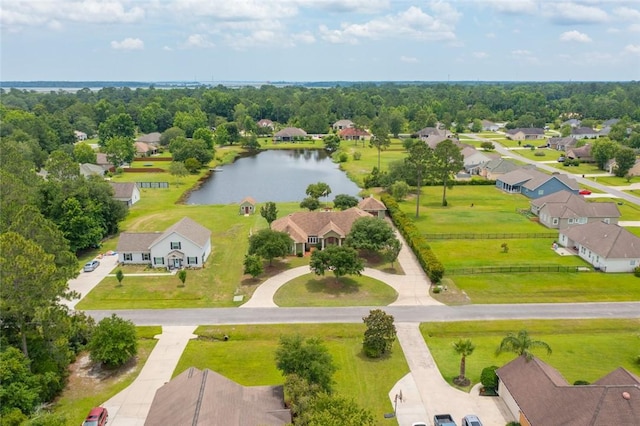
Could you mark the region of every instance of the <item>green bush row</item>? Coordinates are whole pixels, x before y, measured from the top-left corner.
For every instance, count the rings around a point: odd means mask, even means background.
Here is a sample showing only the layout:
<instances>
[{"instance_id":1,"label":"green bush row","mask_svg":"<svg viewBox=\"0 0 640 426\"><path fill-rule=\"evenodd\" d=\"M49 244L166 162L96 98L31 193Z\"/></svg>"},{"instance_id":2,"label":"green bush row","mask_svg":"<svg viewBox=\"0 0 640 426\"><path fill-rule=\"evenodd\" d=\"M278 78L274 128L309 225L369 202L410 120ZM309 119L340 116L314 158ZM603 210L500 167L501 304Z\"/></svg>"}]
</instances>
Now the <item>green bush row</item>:
<instances>
[{"instance_id":1,"label":"green bush row","mask_svg":"<svg viewBox=\"0 0 640 426\"><path fill-rule=\"evenodd\" d=\"M440 282L444 274L444 267L433 252L426 240L419 231L412 220L407 217L400 209L395 199L387 194L383 194L380 200L385 204L394 223L413 251L422 267L432 282L436 283Z\"/></svg>"}]
</instances>

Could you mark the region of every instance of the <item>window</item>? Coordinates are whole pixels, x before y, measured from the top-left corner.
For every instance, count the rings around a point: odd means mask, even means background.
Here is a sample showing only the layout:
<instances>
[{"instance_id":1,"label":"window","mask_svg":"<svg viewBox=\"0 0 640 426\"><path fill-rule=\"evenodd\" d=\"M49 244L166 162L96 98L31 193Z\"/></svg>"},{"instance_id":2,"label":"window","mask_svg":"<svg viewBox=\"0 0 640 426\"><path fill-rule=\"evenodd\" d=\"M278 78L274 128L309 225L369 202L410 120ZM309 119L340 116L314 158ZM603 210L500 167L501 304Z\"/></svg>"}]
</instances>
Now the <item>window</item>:
<instances>
[{"instance_id":1,"label":"window","mask_svg":"<svg viewBox=\"0 0 640 426\"><path fill-rule=\"evenodd\" d=\"M162 257L154 257L153 263L155 264L153 265L164 265L164 258Z\"/></svg>"},{"instance_id":2,"label":"window","mask_svg":"<svg viewBox=\"0 0 640 426\"><path fill-rule=\"evenodd\" d=\"M574 219L573 218L569 218L568 220L568 224L572 224L574 223Z\"/></svg>"},{"instance_id":3,"label":"window","mask_svg":"<svg viewBox=\"0 0 640 426\"><path fill-rule=\"evenodd\" d=\"M538 195L544 195L544 190L540 189L542 190L538 190Z\"/></svg>"},{"instance_id":4,"label":"window","mask_svg":"<svg viewBox=\"0 0 640 426\"><path fill-rule=\"evenodd\" d=\"M606 218L602 221L604 221L604 223L608 224L610 223L610 219L608 218Z\"/></svg>"},{"instance_id":5,"label":"window","mask_svg":"<svg viewBox=\"0 0 640 426\"><path fill-rule=\"evenodd\" d=\"M559 219L557 218L553 218L553 224L556 225L559 223Z\"/></svg>"},{"instance_id":6,"label":"window","mask_svg":"<svg viewBox=\"0 0 640 426\"><path fill-rule=\"evenodd\" d=\"M151 259L150 253L143 253L142 256L142 260L145 261L150 261Z\"/></svg>"},{"instance_id":7,"label":"window","mask_svg":"<svg viewBox=\"0 0 640 426\"><path fill-rule=\"evenodd\" d=\"M631 266L635 266L636 264L636 260L631 260L630 263Z\"/></svg>"},{"instance_id":8,"label":"window","mask_svg":"<svg viewBox=\"0 0 640 426\"><path fill-rule=\"evenodd\" d=\"M308 243L313 244L319 243L318 242L318 237L316 236L309 236L308 239Z\"/></svg>"},{"instance_id":9,"label":"window","mask_svg":"<svg viewBox=\"0 0 640 426\"><path fill-rule=\"evenodd\" d=\"M124 253L123 255L124 261L132 261L132 254L130 253Z\"/></svg>"},{"instance_id":10,"label":"window","mask_svg":"<svg viewBox=\"0 0 640 426\"><path fill-rule=\"evenodd\" d=\"M576 222L580 224L585 224L587 223L587 219L586 217L583 217L576 219Z\"/></svg>"},{"instance_id":11,"label":"window","mask_svg":"<svg viewBox=\"0 0 640 426\"><path fill-rule=\"evenodd\" d=\"M181 249L181 242L171 242L170 245L172 250L175 249Z\"/></svg>"},{"instance_id":12,"label":"window","mask_svg":"<svg viewBox=\"0 0 640 426\"><path fill-rule=\"evenodd\" d=\"M198 260L197 257L187 257L187 264L192 265L192 264L196 265L198 264Z\"/></svg>"}]
</instances>

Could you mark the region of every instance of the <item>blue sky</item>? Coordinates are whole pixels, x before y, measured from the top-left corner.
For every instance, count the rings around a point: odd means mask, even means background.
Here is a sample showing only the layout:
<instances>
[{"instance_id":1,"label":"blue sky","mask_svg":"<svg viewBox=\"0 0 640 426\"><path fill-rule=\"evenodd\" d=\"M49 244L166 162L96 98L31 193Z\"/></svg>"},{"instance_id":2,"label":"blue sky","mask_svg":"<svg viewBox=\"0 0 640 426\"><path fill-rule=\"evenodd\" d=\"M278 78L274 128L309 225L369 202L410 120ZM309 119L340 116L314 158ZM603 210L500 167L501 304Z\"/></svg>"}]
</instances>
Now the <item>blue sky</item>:
<instances>
[{"instance_id":1,"label":"blue sky","mask_svg":"<svg viewBox=\"0 0 640 426\"><path fill-rule=\"evenodd\" d=\"M0 80L118 80L151 81L193 80L204 81L328 81L417 80L434 81L479 80L483 81L614 80L640 80L640 0L467 0L463 1L359 0L3 0L0 4Z\"/></svg>"}]
</instances>

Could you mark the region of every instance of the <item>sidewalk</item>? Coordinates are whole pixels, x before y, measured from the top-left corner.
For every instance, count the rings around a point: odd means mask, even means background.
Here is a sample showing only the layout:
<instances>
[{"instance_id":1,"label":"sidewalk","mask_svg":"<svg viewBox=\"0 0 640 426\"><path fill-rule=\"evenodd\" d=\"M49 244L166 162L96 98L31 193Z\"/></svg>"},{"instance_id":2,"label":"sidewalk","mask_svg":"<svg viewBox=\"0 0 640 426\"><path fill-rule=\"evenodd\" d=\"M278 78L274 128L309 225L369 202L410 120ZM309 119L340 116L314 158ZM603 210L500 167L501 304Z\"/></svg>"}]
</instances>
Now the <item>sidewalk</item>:
<instances>
[{"instance_id":1,"label":"sidewalk","mask_svg":"<svg viewBox=\"0 0 640 426\"><path fill-rule=\"evenodd\" d=\"M157 389L170 381L174 370L189 340L198 337L192 333L196 330L196 326L174 326L172 327L163 327L162 335L154 336L159 339L141 371L132 384L102 405L109 410L109 426L143 426Z\"/></svg>"}]
</instances>

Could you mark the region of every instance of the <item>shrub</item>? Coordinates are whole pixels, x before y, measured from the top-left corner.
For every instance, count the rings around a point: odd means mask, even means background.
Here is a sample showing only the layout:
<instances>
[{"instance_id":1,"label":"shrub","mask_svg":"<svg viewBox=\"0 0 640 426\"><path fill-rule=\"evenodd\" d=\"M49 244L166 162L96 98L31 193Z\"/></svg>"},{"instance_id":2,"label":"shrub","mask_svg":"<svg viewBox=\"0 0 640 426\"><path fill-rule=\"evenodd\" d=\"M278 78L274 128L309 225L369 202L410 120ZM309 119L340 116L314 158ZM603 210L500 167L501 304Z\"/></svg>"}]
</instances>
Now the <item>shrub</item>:
<instances>
[{"instance_id":1,"label":"shrub","mask_svg":"<svg viewBox=\"0 0 640 426\"><path fill-rule=\"evenodd\" d=\"M498 378L495 372L499 367L495 366L490 366L484 368L481 373L480 381L485 388L489 388L494 389L497 387L498 382Z\"/></svg>"},{"instance_id":2,"label":"shrub","mask_svg":"<svg viewBox=\"0 0 640 426\"><path fill-rule=\"evenodd\" d=\"M534 155L535 156L540 157L544 157L546 155L544 151L536 151Z\"/></svg>"},{"instance_id":3,"label":"shrub","mask_svg":"<svg viewBox=\"0 0 640 426\"><path fill-rule=\"evenodd\" d=\"M129 359L137 354L137 339L135 326L131 321L120 318L113 313L111 317L105 318L99 322L94 331L88 346L91 360L95 362L100 362L110 367L116 367L126 363Z\"/></svg>"},{"instance_id":4,"label":"shrub","mask_svg":"<svg viewBox=\"0 0 640 426\"><path fill-rule=\"evenodd\" d=\"M348 160L348 154L344 152L341 152L338 158L340 163L347 162Z\"/></svg>"},{"instance_id":5,"label":"shrub","mask_svg":"<svg viewBox=\"0 0 640 426\"><path fill-rule=\"evenodd\" d=\"M353 159L357 161L358 160L360 160L362 155L361 152L357 151L356 150L353 154Z\"/></svg>"},{"instance_id":6,"label":"shrub","mask_svg":"<svg viewBox=\"0 0 640 426\"><path fill-rule=\"evenodd\" d=\"M634 269L634 274L636 277L640 277L640 266L639 266Z\"/></svg>"},{"instance_id":7,"label":"shrub","mask_svg":"<svg viewBox=\"0 0 640 426\"><path fill-rule=\"evenodd\" d=\"M443 289L439 286L434 286L433 289L433 293L437 294L441 292L442 290Z\"/></svg>"},{"instance_id":8,"label":"shrub","mask_svg":"<svg viewBox=\"0 0 640 426\"><path fill-rule=\"evenodd\" d=\"M577 380L572 384L575 386L579 386L590 385L590 382L582 380Z\"/></svg>"}]
</instances>

